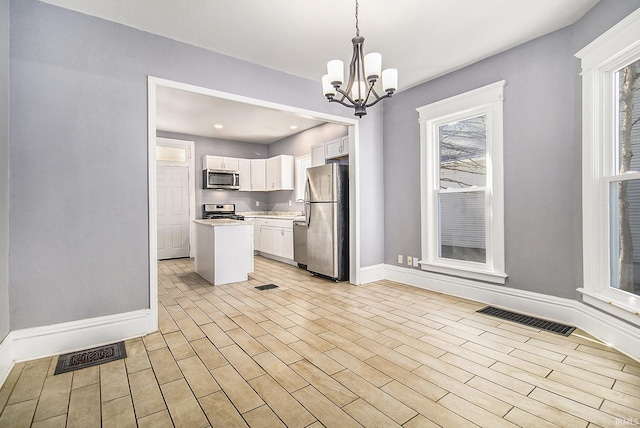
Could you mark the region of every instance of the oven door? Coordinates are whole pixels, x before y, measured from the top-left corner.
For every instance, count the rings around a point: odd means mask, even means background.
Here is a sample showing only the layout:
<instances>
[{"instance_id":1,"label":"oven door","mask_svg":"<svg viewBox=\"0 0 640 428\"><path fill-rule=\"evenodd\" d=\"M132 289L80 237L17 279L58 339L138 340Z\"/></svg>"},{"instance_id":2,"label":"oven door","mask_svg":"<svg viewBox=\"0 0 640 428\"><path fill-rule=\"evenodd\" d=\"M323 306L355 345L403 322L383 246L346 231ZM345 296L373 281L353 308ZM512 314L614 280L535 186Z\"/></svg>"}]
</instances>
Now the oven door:
<instances>
[{"instance_id":1,"label":"oven door","mask_svg":"<svg viewBox=\"0 0 640 428\"><path fill-rule=\"evenodd\" d=\"M203 171L203 188L206 189L240 190L239 171L233 171L208 169Z\"/></svg>"}]
</instances>

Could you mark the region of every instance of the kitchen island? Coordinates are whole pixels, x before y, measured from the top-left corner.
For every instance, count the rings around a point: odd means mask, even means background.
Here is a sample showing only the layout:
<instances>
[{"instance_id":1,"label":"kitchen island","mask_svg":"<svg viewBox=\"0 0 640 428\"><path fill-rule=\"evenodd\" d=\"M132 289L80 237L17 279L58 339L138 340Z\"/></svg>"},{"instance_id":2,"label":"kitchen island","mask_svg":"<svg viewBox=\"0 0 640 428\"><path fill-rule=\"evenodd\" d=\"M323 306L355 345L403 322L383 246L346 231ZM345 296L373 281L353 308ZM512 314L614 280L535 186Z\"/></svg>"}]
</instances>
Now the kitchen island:
<instances>
[{"instance_id":1,"label":"kitchen island","mask_svg":"<svg viewBox=\"0 0 640 428\"><path fill-rule=\"evenodd\" d=\"M247 274L254 271L253 254L253 225L240 220L222 219L207 219L203 220L195 220L195 272L214 285L218 285L249 280Z\"/></svg>"}]
</instances>

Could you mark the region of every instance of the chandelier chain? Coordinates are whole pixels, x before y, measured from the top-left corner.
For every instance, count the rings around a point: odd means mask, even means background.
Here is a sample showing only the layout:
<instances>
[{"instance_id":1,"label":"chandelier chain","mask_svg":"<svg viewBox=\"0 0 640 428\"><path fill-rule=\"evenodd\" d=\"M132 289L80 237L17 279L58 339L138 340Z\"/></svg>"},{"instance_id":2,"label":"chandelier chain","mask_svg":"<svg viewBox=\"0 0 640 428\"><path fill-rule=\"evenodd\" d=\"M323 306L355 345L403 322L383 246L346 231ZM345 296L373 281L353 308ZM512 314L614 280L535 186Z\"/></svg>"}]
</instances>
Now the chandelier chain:
<instances>
[{"instance_id":1,"label":"chandelier chain","mask_svg":"<svg viewBox=\"0 0 640 428\"><path fill-rule=\"evenodd\" d=\"M356 29L356 36L359 37L359 24L358 13L358 9L359 5L358 0L356 0L355 5L356 3L355 11Z\"/></svg>"}]
</instances>

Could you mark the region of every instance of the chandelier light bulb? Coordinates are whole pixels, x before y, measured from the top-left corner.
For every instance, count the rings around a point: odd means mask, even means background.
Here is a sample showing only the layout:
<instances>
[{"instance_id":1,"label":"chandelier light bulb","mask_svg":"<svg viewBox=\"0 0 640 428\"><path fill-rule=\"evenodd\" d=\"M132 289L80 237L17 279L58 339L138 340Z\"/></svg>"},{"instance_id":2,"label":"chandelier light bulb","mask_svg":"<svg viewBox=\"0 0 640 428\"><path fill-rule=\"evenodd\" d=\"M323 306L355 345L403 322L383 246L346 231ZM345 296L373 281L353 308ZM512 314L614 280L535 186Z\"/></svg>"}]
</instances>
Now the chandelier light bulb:
<instances>
[{"instance_id":1,"label":"chandelier light bulb","mask_svg":"<svg viewBox=\"0 0 640 428\"><path fill-rule=\"evenodd\" d=\"M388 68L390 69L385 69L382 73L383 90L388 93L392 93L397 90L398 82L398 70L394 68Z\"/></svg>"},{"instance_id":2,"label":"chandelier light bulb","mask_svg":"<svg viewBox=\"0 0 640 428\"><path fill-rule=\"evenodd\" d=\"M379 78L381 74L382 64L382 55L379 53L370 53L364 56L364 68L366 73L366 77L368 81L375 81Z\"/></svg>"},{"instance_id":3,"label":"chandelier light bulb","mask_svg":"<svg viewBox=\"0 0 640 428\"><path fill-rule=\"evenodd\" d=\"M327 63L327 73L329 78L329 82L334 86L338 87L341 86L344 81L344 66L343 61L339 60L332 60Z\"/></svg>"},{"instance_id":4,"label":"chandelier light bulb","mask_svg":"<svg viewBox=\"0 0 640 428\"><path fill-rule=\"evenodd\" d=\"M351 93L351 97L355 102L359 102L364 101L367 97L367 87L366 82L362 81L356 81L353 85Z\"/></svg>"},{"instance_id":5,"label":"chandelier light bulb","mask_svg":"<svg viewBox=\"0 0 640 428\"><path fill-rule=\"evenodd\" d=\"M325 74L322 78L323 92L326 97L334 97L336 94L336 90L333 85L332 85L328 74Z\"/></svg>"}]
</instances>

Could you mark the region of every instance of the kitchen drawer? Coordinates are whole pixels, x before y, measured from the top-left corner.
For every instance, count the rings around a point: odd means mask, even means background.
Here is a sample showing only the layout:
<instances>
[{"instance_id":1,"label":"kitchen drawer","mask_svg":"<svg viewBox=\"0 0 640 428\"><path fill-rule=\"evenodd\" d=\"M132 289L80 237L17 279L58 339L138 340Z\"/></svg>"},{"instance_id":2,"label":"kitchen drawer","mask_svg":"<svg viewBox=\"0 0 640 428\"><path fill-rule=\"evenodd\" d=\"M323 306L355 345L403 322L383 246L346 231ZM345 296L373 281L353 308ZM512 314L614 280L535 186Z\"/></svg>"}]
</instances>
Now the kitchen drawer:
<instances>
[{"instance_id":1,"label":"kitchen drawer","mask_svg":"<svg viewBox=\"0 0 640 428\"><path fill-rule=\"evenodd\" d=\"M261 218L257 217L255 221L256 227L257 228L261 226L266 226L274 228L278 228L293 229L293 219L287 218L288 219L266 218Z\"/></svg>"}]
</instances>

